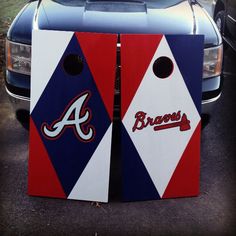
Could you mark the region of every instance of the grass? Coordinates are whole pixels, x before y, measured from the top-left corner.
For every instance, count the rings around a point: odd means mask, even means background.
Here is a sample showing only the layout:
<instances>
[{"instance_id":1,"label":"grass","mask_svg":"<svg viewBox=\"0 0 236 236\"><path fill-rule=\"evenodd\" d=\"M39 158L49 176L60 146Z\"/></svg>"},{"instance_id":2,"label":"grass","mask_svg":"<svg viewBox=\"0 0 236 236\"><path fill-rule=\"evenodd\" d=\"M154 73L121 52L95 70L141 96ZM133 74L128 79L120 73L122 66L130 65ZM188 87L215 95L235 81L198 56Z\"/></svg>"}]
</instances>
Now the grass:
<instances>
[{"instance_id":1,"label":"grass","mask_svg":"<svg viewBox=\"0 0 236 236\"><path fill-rule=\"evenodd\" d=\"M0 33L5 34L6 34L8 28L10 24L20 10L28 1L29 0L1 0L0 3Z\"/></svg>"}]
</instances>

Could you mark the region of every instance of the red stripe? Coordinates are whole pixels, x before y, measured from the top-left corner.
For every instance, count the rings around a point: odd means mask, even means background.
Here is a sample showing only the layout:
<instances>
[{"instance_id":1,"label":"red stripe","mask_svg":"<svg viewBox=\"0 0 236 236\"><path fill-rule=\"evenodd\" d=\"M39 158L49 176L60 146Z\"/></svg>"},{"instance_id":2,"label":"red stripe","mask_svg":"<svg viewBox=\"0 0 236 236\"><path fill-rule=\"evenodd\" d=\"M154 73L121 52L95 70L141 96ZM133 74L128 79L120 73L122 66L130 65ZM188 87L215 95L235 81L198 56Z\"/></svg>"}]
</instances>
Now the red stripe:
<instances>
[{"instance_id":1,"label":"red stripe","mask_svg":"<svg viewBox=\"0 0 236 236\"><path fill-rule=\"evenodd\" d=\"M49 158L46 150L38 133L37 129L31 117L30 120L30 136L29 153L28 176L28 195L43 196L62 198L67 198L60 183L56 173Z\"/></svg>"},{"instance_id":2,"label":"red stripe","mask_svg":"<svg viewBox=\"0 0 236 236\"><path fill-rule=\"evenodd\" d=\"M199 189L200 167L200 141L201 125L200 121L186 148L176 168L166 189L162 197L163 198L183 197L188 196L195 196L199 194Z\"/></svg>"},{"instance_id":3,"label":"red stripe","mask_svg":"<svg viewBox=\"0 0 236 236\"><path fill-rule=\"evenodd\" d=\"M157 48L162 38L162 35L121 35L121 69L122 67L121 74L121 96L122 100L121 107L121 118L123 118L144 76L152 59ZM147 93L148 96L148 90Z\"/></svg>"},{"instance_id":4,"label":"red stripe","mask_svg":"<svg viewBox=\"0 0 236 236\"><path fill-rule=\"evenodd\" d=\"M103 100L104 104L112 121L113 118L113 113L114 91L115 84L116 66L116 56L117 34L110 34L88 33L75 33L82 50L94 79L95 82Z\"/></svg>"}]
</instances>

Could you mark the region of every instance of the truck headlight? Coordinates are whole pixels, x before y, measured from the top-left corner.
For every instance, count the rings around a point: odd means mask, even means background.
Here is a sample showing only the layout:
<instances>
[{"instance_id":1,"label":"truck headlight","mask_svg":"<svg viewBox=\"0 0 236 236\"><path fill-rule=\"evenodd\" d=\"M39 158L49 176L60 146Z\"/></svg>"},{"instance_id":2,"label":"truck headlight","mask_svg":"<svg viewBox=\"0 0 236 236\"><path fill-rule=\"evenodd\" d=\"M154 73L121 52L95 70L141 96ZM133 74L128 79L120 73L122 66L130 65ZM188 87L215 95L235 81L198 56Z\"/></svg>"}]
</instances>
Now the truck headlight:
<instances>
[{"instance_id":1,"label":"truck headlight","mask_svg":"<svg viewBox=\"0 0 236 236\"><path fill-rule=\"evenodd\" d=\"M203 79L212 77L220 75L222 70L223 51L223 47L221 44L220 46L209 48L204 49L204 56L203 75Z\"/></svg>"},{"instance_id":2,"label":"truck headlight","mask_svg":"<svg viewBox=\"0 0 236 236\"><path fill-rule=\"evenodd\" d=\"M6 55L7 69L11 71L17 72L23 74L30 75L31 71L31 45L21 44L22 43L17 43L7 40L6 43ZM220 75L221 73L222 67L223 51L223 47L221 44L221 46L209 48L204 49L204 56L203 75L203 79L208 78Z\"/></svg>"},{"instance_id":3,"label":"truck headlight","mask_svg":"<svg viewBox=\"0 0 236 236\"><path fill-rule=\"evenodd\" d=\"M31 69L31 46L29 45L17 43L7 40L6 41L6 66L8 70L23 74L30 75Z\"/></svg>"}]
</instances>

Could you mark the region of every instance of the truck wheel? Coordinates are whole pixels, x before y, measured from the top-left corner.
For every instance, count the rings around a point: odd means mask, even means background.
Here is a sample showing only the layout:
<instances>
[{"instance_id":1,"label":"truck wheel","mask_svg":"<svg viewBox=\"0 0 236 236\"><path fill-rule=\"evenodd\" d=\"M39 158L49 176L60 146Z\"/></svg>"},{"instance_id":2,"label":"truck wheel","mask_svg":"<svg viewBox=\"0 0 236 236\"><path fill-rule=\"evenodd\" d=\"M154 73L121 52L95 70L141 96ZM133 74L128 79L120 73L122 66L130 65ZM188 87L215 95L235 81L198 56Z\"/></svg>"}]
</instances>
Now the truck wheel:
<instances>
[{"instance_id":1,"label":"truck wheel","mask_svg":"<svg viewBox=\"0 0 236 236\"><path fill-rule=\"evenodd\" d=\"M223 10L221 11L220 11L216 14L215 19L216 24L219 30L219 31L221 34L223 36L225 32L225 11ZM225 42L223 42L224 51L226 51L228 47L227 43Z\"/></svg>"},{"instance_id":2,"label":"truck wheel","mask_svg":"<svg viewBox=\"0 0 236 236\"><path fill-rule=\"evenodd\" d=\"M29 125L30 121L28 120L30 120L29 111L25 110L19 110L17 111L16 112L16 118L23 127L24 128L27 130L29 130Z\"/></svg>"},{"instance_id":3,"label":"truck wheel","mask_svg":"<svg viewBox=\"0 0 236 236\"><path fill-rule=\"evenodd\" d=\"M221 11L220 11L216 14L215 19L216 24L219 30L222 35L224 34L225 20L225 11L223 10Z\"/></svg>"}]
</instances>

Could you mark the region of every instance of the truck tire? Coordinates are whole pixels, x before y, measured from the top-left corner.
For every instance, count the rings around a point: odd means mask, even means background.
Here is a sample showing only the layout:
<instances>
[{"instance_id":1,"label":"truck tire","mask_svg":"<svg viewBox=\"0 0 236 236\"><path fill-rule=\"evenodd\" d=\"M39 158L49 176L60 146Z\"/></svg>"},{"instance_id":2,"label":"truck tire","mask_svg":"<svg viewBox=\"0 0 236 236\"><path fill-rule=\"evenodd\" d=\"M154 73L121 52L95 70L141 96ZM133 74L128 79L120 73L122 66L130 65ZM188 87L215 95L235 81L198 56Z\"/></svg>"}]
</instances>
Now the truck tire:
<instances>
[{"instance_id":1,"label":"truck tire","mask_svg":"<svg viewBox=\"0 0 236 236\"><path fill-rule=\"evenodd\" d=\"M226 11L223 10L219 11L216 15L214 20L215 20L217 27L222 36L224 36L225 32L225 12ZM223 43L224 51L226 51L228 47L228 46L226 42Z\"/></svg>"},{"instance_id":2,"label":"truck tire","mask_svg":"<svg viewBox=\"0 0 236 236\"><path fill-rule=\"evenodd\" d=\"M219 30L222 36L224 34L225 22L225 12L226 11L222 10L220 11L216 14L215 19L214 19Z\"/></svg>"}]
</instances>

